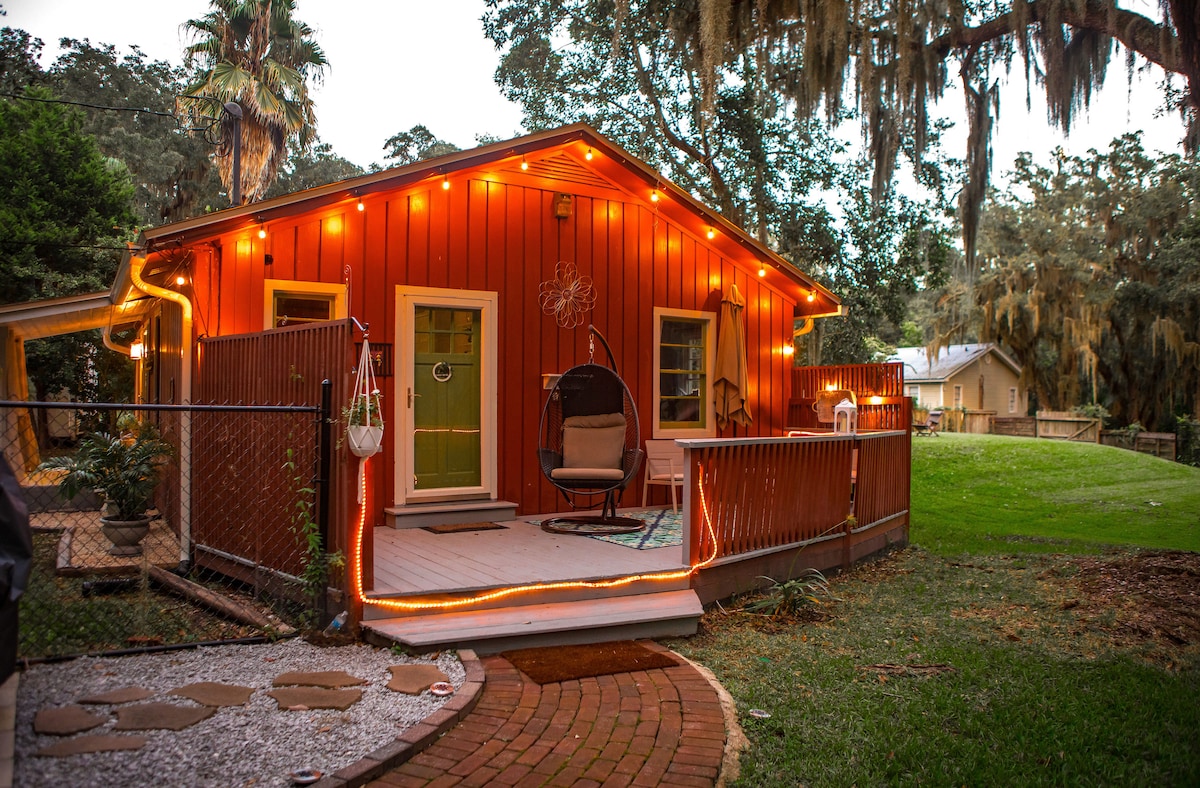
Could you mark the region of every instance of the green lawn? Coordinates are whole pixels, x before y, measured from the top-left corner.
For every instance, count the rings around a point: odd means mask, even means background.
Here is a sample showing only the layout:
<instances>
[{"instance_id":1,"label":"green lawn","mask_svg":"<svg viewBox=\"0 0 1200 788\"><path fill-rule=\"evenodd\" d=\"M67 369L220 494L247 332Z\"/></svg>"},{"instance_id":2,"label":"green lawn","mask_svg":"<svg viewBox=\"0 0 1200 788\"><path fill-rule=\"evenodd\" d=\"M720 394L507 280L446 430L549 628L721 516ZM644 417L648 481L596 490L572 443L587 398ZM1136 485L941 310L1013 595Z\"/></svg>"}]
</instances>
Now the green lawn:
<instances>
[{"instance_id":1,"label":"green lawn","mask_svg":"<svg viewBox=\"0 0 1200 788\"><path fill-rule=\"evenodd\" d=\"M1200 551L1200 470L1117 448L1046 440L946 433L934 438L913 438L911 541L941 555L1026 552L1096 552L1113 545Z\"/></svg>"},{"instance_id":2,"label":"green lawn","mask_svg":"<svg viewBox=\"0 0 1200 788\"><path fill-rule=\"evenodd\" d=\"M774 620L741 612L738 599L708 611L699 635L670 645L713 671L732 695L751 748L741 756L739 786L964 785L1200 785L1200 634L1183 644L1148 630L1129 617L1149 604L1139 593L1161 584L1115 573L1146 557L1131 545L1196 551L1200 543L1200 471L1113 448L980 436L946 435L914 441L911 547L832 579L836 598L800 620ZM1128 584L1129 592L1095 593L1096 580ZM1194 605L1184 602L1182 616L1193 615L1191 633L1200 633ZM1184 593L1199 586L1195 571L1181 582ZM764 710L770 718L750 716L750 709Z\"/></svg>"}]
</instances>

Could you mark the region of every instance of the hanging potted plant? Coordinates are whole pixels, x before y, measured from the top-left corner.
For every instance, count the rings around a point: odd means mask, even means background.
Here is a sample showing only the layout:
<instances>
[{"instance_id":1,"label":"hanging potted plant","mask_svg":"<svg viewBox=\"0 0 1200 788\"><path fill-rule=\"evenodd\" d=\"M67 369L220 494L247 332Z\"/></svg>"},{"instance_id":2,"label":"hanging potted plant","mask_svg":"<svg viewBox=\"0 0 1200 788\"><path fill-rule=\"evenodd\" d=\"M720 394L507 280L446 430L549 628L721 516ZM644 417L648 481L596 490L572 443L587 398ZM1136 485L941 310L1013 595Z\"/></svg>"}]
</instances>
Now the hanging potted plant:
<instances>
[{"instance_id":1,"label":"hanging potted plant","mask_svg":"<svg viewBox=\"0 0 1200 788\"><path fill-rule=\"evenodd\" d=\"M105 499L101 519L101 530L113 545L108 553L120 556L139 555L142 551L141 542L148 533L151 518L146 511L152 507L156 489L161 480L161 470L174 447L160 438L153 425L138 425L118 435L101 432L90 434L81 439L78 452L73 456L55 457L41 464L41 468L66 471L60 482L60 492L68 501L82 490L94 490Z\"/></svg>"},{"instance_id":2,"label":"hanging potted plant","mask_svg":"<svg viewBox=\"0 0 1200 788\"><path fill-rule=\"evenodd\" d=\"M382 449L384 424L381 409L381 394L376 384L368 342L364 336L362 353L358 366L355 387L349 405L343 409L342 414L346 427L346 438L352 454L363 458L372 456Z\"/></svg>"}]
</instances>

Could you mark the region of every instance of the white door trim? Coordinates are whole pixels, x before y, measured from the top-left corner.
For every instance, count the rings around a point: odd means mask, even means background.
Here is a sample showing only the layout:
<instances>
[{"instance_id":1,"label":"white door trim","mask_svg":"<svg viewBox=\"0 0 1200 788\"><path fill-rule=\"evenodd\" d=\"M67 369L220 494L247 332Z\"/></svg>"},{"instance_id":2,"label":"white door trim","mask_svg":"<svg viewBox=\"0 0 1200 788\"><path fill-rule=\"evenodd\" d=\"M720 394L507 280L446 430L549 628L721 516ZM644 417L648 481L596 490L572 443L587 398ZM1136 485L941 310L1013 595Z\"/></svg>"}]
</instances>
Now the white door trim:
<instances>
[{"instance_id":1,"label":"white door trim","mask_svg":"<svg viewBox=\"0 0 1200 788\"><path fill-rule=\"evenodd\" d=\"M498 293L493 291L475 291L407 286L396 286L396 384L393 411L397 432L394 490L397 505L463 499L497 498L498 316ZM415 310L417 306L453 307L479 309L481 313L481 378L480 382L481 452L481 482L478 487L444 488L433 490L415 490L413 482L414 455L413 427L408 394L414 386L412 356Z\"/></svg>"}]
</instances>

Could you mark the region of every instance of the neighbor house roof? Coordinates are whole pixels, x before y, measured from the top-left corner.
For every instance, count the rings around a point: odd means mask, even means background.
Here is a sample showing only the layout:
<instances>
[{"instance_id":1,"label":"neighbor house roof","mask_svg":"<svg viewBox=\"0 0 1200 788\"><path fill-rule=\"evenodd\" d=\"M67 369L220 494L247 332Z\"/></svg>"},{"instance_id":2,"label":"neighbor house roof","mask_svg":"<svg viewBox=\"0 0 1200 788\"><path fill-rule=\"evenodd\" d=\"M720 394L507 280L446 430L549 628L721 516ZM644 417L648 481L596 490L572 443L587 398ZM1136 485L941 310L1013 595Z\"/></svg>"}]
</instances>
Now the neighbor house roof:
<instances>
[{"instance_id":1,"label":"neighbor house roof","mask_svg":"<svg viewBox=\"0 0 1200 788\"><path fill-rule=\"evenodd\" d=\"M901 362L904 366L904 378L906 383L923 383L944 382L975 361L992 354L1019 376L1021 367L993 343L973 343L969 344L950 345L939 349L932 358L924 347L907 347L897 348L895 353L888 360L892 362Z\"/></svg>"},{"instance_id":2,"label":"neighbor house roof","mask_svg":"<svg viewBox=\"0 0 1200 788\"><path fill-rule=\"evenodd\" d=\"M617 188L703 238L713 231L711 243L736 264L757 275L761 274L766 285L782 292L796 304L795 317L823 317L845 313L838 297L766 246L586 124L580 123L450 154L242 206L233 207L143 231L139 248L131 249L118 275L118 286L128 274L128 256L209 239L220 234L241 231L274 220L361 199L380 192L398 189L429 179L445 180L470 169L486 180L489 172L510 174L519 167L523 177L567 178L583 188L602 186Z\"/></svg>"}]
</instances>

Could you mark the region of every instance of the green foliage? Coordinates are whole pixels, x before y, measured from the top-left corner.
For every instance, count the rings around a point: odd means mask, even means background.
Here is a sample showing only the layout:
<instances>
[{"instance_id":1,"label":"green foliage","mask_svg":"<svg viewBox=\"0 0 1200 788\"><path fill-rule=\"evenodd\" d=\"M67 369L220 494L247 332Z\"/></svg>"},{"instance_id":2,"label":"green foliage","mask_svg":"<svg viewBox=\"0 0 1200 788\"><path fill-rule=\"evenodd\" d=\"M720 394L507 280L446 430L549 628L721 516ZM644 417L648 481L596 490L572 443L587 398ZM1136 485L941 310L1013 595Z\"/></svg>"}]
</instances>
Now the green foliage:
<instances>
[{"instance_id":1,"label":"green foliage","mask_svg":"<svg viewBox=\"0 0 1200 788\"><path fill-rule=\"evenodd\" d=\"M36 100L2 99L0 105L0 238L0 303L9 304L38 299L95 292L110 287L119 259L117 252L83 247L117 245L129 236L134 219L130 206L132 190L127 169L103 156L83 130L83 114L67 107ZM35 87L26 94L33 99L53 99L47 90Z\"/></svg>"},{"instance_id":2,"label":"green foliage","mask_svg":"<svg viewBox=\"0 0 1200 788\"><path fill-rule=\"evenodd\" d=\"M791 47L764 47L746 39L735 42L710 83L700 48L679 37L679 30L693 21L694 7L647 0L628 0L614 6L610 0L494 0L484 18L485 33L503 53L496 79L508 97L523 107L526 126L534 131L583 120L662 172L842 296L850 308L850 317L821 321L800 352L811 364L865 361L871 356L866 338L878 335L885 343L894 344L898 328L880 336L884 321L900 325L907 297L923 280L937 281L946 256L940 206L905 199L891 191L871 191L869 163L853 161L823 121L798 114L796 104L780 96L778 75L801 66ZM845 118L835 114L830 125Z\"/></svg>"},{"instance_id":3,"label":"green foliage","mask_svg":"<svg viewBox=\"0 0 1200 788\"><path fill-rule=\"evenodd\" d=\"M153 504L155 492L162 476L162 468L174 450L171 444L161 439L156 428L149 424L141 424L135 430L116 435L103 432L90 434L81 439L78 452L73 456L54 457L42 463L41 469L60 469L66 472L59 485L64 499L69 500L83 490L93 490L101 493L106 501L114 507L113 518L123 520L133 520L143 515Z\"/></svg>"},{"instance_id":4,"label":"green foliage","mask_svg":"<svg viewBox=\"0 0 1200 788\"><path fill-rule=\"evenodd\" d=\"M1177 418L1175 433L1176 437L1176 462L1200 468L1200 421L1181 416Z\"/></svg>"},{"instance_id":5,"label":"green foliage","mask_svg":"<svg viewBox=\"0 0 1200 788\"><path fill-rule=\"evenodd\" d=\"M766 577L759 578L769 582L770 586L764 591L762 596L747 603L742 609L748 612L764 614L773 618L792 618L801 613L805 608L822 605L835 599L823 574L814 568L807 568L798 577L782 582Z\"/></svg>"},{"instance_id":6,"label":"green foliage","mask_svg":"<svg viewBox=\"0 0 1200 788\"><path fill-rule=\"evenodd\" d=\"M293 475L295 502L291 528L299 541L305 556L304 565L299 578L299 583L309 603L300 616L301 627L311 629L318 626L323 607L322 602L329 586L331 570L339 570L345 566L345 559L341 551L331 553L326 550L319 523L314 519L314 499L317 491L307 479L298 472L294 451L289 448L284 468Z\"/></svg>"},{"instance_id":7,"label":"green foliage","mask_svg":"<svg viewBox=\"0 0 1200 788\"><path fill-rule=\"evenodd\" d=\"M304 151L293 143L289 147L289 158L281 170L277 179L270 187L266 196L270 198L317 187L365 174L362 168L335 154L328 143L319 143Z\"/></svg>"},{"instance_id":8,"label":"green foliage","mask_svg":"<svg viewBox=\"0 0 1200 788\"><path fill-rule=\"evenodd\" d=\"M241 198L244 203L263 199L285 159L289 140L305 151L316 136L315 106L309 91L309 81L319 81L329 64L314 37L312 28L295 18L296 0L212 0L210 13L184 23L195 41L185 48L185 65L193 70L184 96L213 101L185 101L193 112L209 112L213 103L237 102L242 109L241 132ZM230 156L220 154L215 160L228 193L232 193L232 170Z\"/></svg>"},{"instance_id":9,"label":"green foliage","mask_svg":"<svg viewBox=\"0 0 1200 788\"><path fill-rule=\"evenodd\" d=\"M1116 139L1106 153L1092 151L1087 157L1060 156L1055 170L1040 167L1024 156L1018 160L1009 192L994 199L985 211L980 238L981 271L974 296L981 309L985 339L997 339L1015 355L1041 408L1063 410L1083 400L1105 405L1118 425L1138 421L1154 429L1170 429L1176 412L1197 412L1200 372L1200 164L1176 156L1146 157L1136 134Z\"/></svg>"},{"instance_id":10,"label":"green foliage","mask_svg":"<svg viewBox=\"0 0 1200 788\"><path fill-rule=\"evenodd\" d=\"M1200 551L1200 530L1193 526L1200 521L1200 469L1113 447L1030 438L944 433L938 440L913 440L911 541L940 555L949 556L1038 552L1098 552L1112 545L1136 545L1155 548Z\"/></svg>"},{"instance_id":11,"label":"green foliage","mask_svg":"<svg viewBox=\"0 0 1200 788\"><path fill-rule=\"evenodd\" d=\"M355 426L367 426L380 427L384 426L381 408L381 394L377 388L370 395L356 394L353 398L350 405L342 408L342 419L346 427Z\"/></svg>"},{"instance_id":12,"label":"green foliage","mask_svg":"<svg viewBox=\"0 0 1200 788\"><path fill-rule=\"evenodd\" d=\"M458 151L458 147L451 143L438 139L426 126L418 124L407 131L395 134L385 142L383 147L386 152L386 163L390 166L405 166L426 159Z\"/></svg>"}]
</instances>

